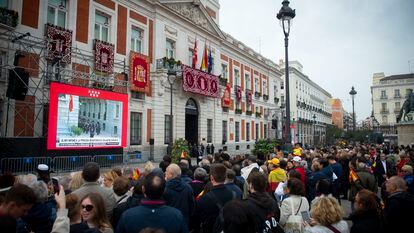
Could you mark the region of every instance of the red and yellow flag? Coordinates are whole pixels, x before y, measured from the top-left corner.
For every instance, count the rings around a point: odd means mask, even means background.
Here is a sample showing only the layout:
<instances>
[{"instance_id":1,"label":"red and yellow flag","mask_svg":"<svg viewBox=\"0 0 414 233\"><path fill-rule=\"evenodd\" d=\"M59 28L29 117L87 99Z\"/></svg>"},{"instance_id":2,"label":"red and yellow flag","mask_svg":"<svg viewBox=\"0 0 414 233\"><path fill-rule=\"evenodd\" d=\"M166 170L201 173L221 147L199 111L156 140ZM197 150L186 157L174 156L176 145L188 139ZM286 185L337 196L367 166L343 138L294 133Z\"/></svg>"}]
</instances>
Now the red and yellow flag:
<instances>
[{"instance_id":1,"label":"red and yellow flag","mask_svg":"<svg viewBox=\"0 0 414 233\"><path fill-rule=\"evenodd\" d=\"M355 181L359 180L359 178L356 172L351 168L350 167L349 180L350 184L351 182L355 182Z\"/></svg>"},{"instance_id":2,"label":"red and yellow flag","mask_svg":"<svg viewBox=\"0 0 414 233\"><path fill-rule=\"evenodd\" d=\"M135 168L133 172L133 177L132 177L135 181L139 179L140 175L140 173L139 168Z\"/></svg>"},{"instance_id":3,"label":"red and yellow flag","mask_svg":"<svg viewBox=\"0 0 414 233\"><path fill-rule=\"evenodd\" d=\"M207 70L208 66L208 58L207 45L206 43L204 49L201 63L200 70L205 71Z\"/></svg>"}]
</instances>

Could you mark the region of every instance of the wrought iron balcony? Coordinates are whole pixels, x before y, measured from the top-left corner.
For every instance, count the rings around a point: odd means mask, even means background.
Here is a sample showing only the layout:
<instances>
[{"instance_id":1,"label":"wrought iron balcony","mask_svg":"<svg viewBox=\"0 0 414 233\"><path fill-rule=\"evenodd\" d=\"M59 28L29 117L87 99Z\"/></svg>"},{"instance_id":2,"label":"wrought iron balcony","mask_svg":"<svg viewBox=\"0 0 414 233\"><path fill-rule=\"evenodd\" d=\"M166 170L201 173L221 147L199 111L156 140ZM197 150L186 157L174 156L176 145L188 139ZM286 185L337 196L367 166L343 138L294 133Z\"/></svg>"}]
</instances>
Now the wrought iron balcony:
<instances>
[{"instance_id":1,"label":"wrought iron balcony","mask_svg":"<svg viewBox=\"0 0 414 233\"><path fill-rule=\"evenodd\" d=\"M387 109L381 109L380 113L383 114L388 114L389 112L389 110Z\"/></svg>"},{"instance_id":2,"label":"wrought iron balcony","mask_svg":"<svg viewBox=\"0 0 414 233\"><path fill-rule=\"evenodd\" d=\"M0 24L2 24L11 27L16 27L18 22L18 12L4 8L0 8Z\"/></svg>"}]
</instances>

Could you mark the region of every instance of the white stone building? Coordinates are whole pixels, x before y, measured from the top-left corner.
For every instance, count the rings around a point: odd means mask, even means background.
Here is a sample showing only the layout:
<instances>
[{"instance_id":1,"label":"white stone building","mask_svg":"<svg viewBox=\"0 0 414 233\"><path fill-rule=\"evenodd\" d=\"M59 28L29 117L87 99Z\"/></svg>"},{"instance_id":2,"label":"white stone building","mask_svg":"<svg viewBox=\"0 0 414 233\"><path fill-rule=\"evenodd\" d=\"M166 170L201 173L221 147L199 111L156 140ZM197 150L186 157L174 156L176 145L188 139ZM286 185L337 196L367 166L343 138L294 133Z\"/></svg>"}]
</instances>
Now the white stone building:
<instances>
[{"instance_id":1,"label":"white stone building","mask_svg":"<svg viewBox=\"0 0 414 233\"><path fill-rule=\"evenodd\" d=\"M0 50L3 71L10 67L19 43L30 47L25 52L28 60L19 65L30 71L30 87L24 101L3 98L7 87L7 79L1 80L1 135L8 137L44 137L47 133L47 121L48 89L50 81L58 81L97 89L98 82L107 90L127 93L129 98L127 145L123 152L141 151L144 158L149 156L151 150L157 160L164 155L170 138L170 86L166 69L157 66L157 62L164 57L171 57L191 67L195 41L197 43L198 62L195 67L199 69L205 44L212 50L213 66L211 74L227 78L227 83L231 88L231 104L227 107L222 107L222 98L226 85L219 85L219 99L184 91L182 77L177 75L172 86L173 139L184 138L192 142L207 144L214 144L215 152L222 148L233 154L249 153L253 147L255 140L276 137L280 138L281 133L280 120L278 129L271 129L271 122L281 114L279 109L282 80L279 66L231 36L221 31L219 27L219 0L145 0L141 1L123 0L65 0L61 1L49 0L31 2L30 0L7 1L6 8L18 13L17 25L12 25L8 22L1 22L0 31L16 32L16 35L2 38ZM57 69L55 63L46 60L45 33L47 23L71 32L71 60ZM147 56L150 64L149 84L144 91L132 91L129 83L127 86L117 85L129 71L130 51ZM112 73L98 72L94 66L94 48L95 38L113 47L114 64ZM13 45L12 40L25 33L31 33ZM248 104L247 93L253 94L252 102ZM240 89L242 98L236 98L236 89ZM7 133L4 127L5 123L8 127Z\"/></svg>"},{"instance_id":2,"label":"white stone building","mask_svg":"<svg viewBox=\"0 0 414 233\"><path fill-rule=\"evenodd\" d=\"M405 100L408 97L409 91L414 89L414 74L406 74L386 76L384 73L373 73L373 82L371 87L372 103L374 116L380 125L380 129L384 136L384 140L395 143L397 139L397 130L395 126L397 117L399 114Z\"/></svg>"},{"instance_id":3,"label":"white stone building","mask_svg":"<svg viewBox=\"0 0 414 233\"><path fill-rule=\"evenodd\" d=\"M290 95L290 112L292 126L291 127L292 142L300 142L304 144L322 144L325 142L326 126L332 124L332 107L331 102L332 98L331 94L314 82L306 75L303 72L303 65L297 61L289 61L289 77L290 81L289 85ZM283 61L280 61L280 67L284 67ZM282 77L284 80L284 75Z\"/></svg>"}]
</instances>

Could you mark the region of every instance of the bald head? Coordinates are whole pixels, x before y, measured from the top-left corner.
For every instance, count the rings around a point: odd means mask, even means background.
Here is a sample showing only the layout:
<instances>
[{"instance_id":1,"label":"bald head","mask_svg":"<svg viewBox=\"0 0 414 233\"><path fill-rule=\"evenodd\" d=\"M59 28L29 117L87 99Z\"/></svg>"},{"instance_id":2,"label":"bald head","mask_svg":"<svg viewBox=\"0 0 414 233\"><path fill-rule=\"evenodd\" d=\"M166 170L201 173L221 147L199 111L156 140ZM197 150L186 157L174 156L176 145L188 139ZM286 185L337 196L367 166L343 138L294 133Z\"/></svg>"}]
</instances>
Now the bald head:
<instances>
[{"instance_id":1,"label":"bald head","mask_svg":"<svg viewBox=\"0 0 414 233\"><path fill-rule=\"evenodd\" d=\"M168 181L177 177L181 175L181 171L180 167L176 164L171 164L167 167L165 175L165 179Z\"/></svg>"}]
</instances>

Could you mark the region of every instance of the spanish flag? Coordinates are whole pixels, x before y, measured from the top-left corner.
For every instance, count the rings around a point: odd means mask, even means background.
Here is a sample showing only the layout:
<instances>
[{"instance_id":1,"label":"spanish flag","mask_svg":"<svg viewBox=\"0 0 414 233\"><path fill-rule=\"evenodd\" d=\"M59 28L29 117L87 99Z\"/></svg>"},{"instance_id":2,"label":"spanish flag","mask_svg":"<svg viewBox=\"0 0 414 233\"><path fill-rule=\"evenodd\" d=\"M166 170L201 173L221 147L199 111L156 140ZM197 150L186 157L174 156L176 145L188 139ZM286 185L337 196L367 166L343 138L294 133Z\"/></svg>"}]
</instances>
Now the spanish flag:
<instances>
[{"instance_id":1,"label":"spanish flag","mask_svg":"<svg viewBox=\"0 0 414 233\"><path fill-rule=\"evenodd\" d=\"M197 197L195 198L197 202L201 197L201 195L202 197L204 193L204 189L203 191L199 193Z\"/></svg>"},{"instance_id":2,"label":"spanish flag","mask_svg":"<svg viewBox=\"0 0 414 233\"><path fill-rule=\"evenodd\" d=\"M140 175L140 173L139 168L135 168L133 172L133 177L132 177L134 181L137 181L139 179Z\"/></svg>"},{"instance_id":3,"label":"spanish flag","mask_svg":"<svg viewBox=\"0 0 414 233\"><path fill-rule=\"evenodd\" d=\"M355 182L355 181L359 180L359 178L356 172L351 168L350 167L349 180L350 184L351 182Z\"/></svg>"},{"instance_id":4,"label":"spanish flag","mask_svg":"<svg viewBox=\"0 0 414 233\"><path fill-rule=\"evenodd\" d=\"M202 58L200 70L205 71L207 70L208 66L208 59L207 44L205 44L205 45Z\"/></svg>"},{"instance_id":5,"label":"spanish flag","mask_svg":"<svg viewBox=\"0 0 414 233\"><path fill-rule=\"evenodd\" d=\"M187 158L187 154L184 150L183 152L182 150L180 158Z\"/></svg>"}]
</instances>

